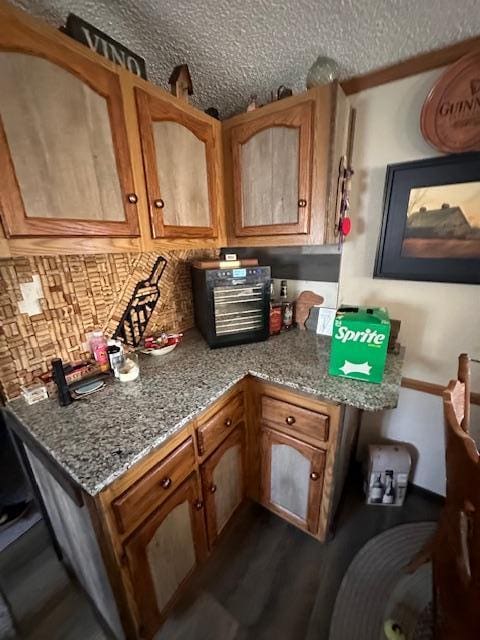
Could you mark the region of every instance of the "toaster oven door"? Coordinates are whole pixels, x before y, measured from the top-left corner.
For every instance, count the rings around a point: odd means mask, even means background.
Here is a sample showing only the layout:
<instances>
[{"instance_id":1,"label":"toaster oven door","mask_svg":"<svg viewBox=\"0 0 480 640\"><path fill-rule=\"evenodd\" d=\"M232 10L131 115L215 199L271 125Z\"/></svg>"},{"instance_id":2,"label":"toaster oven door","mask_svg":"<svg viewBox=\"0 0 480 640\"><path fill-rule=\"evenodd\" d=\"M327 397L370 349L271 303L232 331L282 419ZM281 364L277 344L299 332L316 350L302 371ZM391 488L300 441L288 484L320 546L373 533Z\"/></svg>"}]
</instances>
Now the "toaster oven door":
<instances>
[{"instance_id":1,"label":"toaster oven door","mask_svg":"<svg viewBox=\"0 0 480 640\"><path fill-rule=\"evenodd\" d=\"M215 332L217 336L222 336L252 332L256 332L263 329L265 321L264 304L264 283L230 286L218 286L213 289Z\"/></svg>"}]
</instances>

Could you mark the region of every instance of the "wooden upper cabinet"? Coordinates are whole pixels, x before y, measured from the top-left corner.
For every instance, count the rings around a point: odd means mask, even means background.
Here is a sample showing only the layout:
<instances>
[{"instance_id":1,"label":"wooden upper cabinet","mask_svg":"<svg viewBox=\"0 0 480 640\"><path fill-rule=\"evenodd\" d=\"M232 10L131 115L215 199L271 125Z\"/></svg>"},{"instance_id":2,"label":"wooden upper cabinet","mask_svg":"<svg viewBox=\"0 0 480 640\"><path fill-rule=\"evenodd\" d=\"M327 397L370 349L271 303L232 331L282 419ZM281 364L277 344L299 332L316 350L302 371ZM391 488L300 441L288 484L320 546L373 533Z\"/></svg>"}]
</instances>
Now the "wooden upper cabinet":
<instances>
[{"instance_id":1,"label":"wooden upper cabinet","mask_svg":"<svg viewBox=\"0 0 480 640\"><path fill-rule=\"evenodd\" d=\"M349 112L348 102L339 85L334 83L313 89L303 94L271 103L252 112L241 114L223 122L225 171L225 193L228 233L228 243L232 246L298 245L332 243L337 241L334 231L338 220L339 193L338 189L340 160L347 148Z\"/></svg>"},{"instance_id":2,"label":"wooden upper cabinet","mask_svg":"<svg viewBox=\"0 0 480 640\"><path fill-rule=\"evenodd\" d=\"M212 119L188 106L176 102L172 99L136 88L136 98L153 238L172 237L213 238L217 236L218 180L215 141L215 123Z\"/></svg>"},{"instance_id":3,"label":"wooden upper cabinet","mask_svg":"<svg viewBox=\"0 0 480 640\"><path fill-rule=\"evenodd\" d=\"M7 18L0 35L0 210L6 237L47 236L139 236L137 209L119 78L115 72L93 62L73 49L62 46L57 34L51 38L31 30L20 22Z\"/></svg>"},{"instance_id":4,"label":"wooden upper cabinet","mask_svg":"<svg viewBox=\"0 0 480 640\"><path fill-rule=\"evenodd\" d=\"M206 543L202 504L196 479L193 474L171 495L132 535L125 544L125 549L130 577L141 622L140 637L152 638L160 626L165 612L173 602L178 591L187 580L206 553Z\"/></svg>"},{"instance_id":5,"label":"wooden upper cabinet","mask_svg":"<svg viewBox=\"0 0 480 640\"><path fill-rule=\"evenodd\" d=\"M240 236L299 234L308 234L310 221L312 153L312 131L314 104L312 100L257 118L233 128L231 140L234 182L235 232Z\"/></svg>"}]
</instances>

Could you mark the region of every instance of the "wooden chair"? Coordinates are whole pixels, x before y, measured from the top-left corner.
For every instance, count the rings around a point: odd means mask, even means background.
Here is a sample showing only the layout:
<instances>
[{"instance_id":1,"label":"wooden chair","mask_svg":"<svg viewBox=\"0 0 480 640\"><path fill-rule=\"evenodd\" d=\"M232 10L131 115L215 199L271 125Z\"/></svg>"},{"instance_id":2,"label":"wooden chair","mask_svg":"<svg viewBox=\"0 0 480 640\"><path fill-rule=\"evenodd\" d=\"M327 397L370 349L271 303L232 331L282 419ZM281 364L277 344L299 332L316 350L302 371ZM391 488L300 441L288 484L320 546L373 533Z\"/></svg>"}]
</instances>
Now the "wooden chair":
<instances>
[{"instance_id":1,"label":"wooden chair","mask_svg":"<svg viewBox=\"0 0 480 640\"><path fill-rule=\"evenodd\" d=\"M459 356L458 379L451 381L443 393L446 447L446 475L447 481L445 505L440 518L438 529L430 548L433 571L435 625L435 640L480 640L480 460L477 446L469 434L470 422L470 361L467 353Z\"/></svg>"}]
</instances>

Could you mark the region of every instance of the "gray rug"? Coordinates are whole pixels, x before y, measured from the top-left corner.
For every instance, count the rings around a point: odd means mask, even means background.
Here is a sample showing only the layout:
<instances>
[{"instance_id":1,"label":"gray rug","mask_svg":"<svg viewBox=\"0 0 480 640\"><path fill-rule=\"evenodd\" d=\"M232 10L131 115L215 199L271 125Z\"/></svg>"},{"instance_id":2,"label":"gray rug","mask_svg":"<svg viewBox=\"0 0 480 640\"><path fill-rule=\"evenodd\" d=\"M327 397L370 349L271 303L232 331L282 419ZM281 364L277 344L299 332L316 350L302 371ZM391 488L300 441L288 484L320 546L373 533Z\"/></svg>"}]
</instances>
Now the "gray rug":
<instances>
[{"instance_id":1,"label":"gray rug","mask_svg":"<svg viewBox=\"0 0 480 640\"><path fill-rule=\"evenodd\" d=\"M0 640L8 640L12 639L16 637L10 612L8 605L0 591Z\"/></svg>"},{"instance_id":2,"label":"gray rug","mask_svg":"<svg viewBox=\"0 0 480 640\"><path fill-rule=\"evenodd\" d=\"M331 622L330 640L385 640L383 629L384 620L391 618L400 624L408 640L428 640L432 639L430 605L432 596L431 565L422 566L414 575L405 574L403 570L434 532L436 528L436 523L423 522L401 525L386 531L372 539L360 550L347 570L338 593Z\"/></svg>"}]
</instances>

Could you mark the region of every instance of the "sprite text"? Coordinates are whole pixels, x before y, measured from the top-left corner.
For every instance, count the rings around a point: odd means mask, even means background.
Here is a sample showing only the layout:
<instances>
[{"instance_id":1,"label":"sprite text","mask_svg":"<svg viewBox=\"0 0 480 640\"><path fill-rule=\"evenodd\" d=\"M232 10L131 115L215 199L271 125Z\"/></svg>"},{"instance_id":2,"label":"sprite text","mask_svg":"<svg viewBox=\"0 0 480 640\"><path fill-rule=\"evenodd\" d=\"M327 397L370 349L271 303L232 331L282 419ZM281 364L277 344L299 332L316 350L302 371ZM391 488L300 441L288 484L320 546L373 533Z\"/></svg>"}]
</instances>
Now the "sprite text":
<instances>
[{"instance_id":1,"label":"sprite text","mask_svg":"<svg viewBox=\"0 0 480 640\"><path fill-rule=\"evenodd\" d=\"M340 340L343 344L350 341L371 344L378 346L382 345L386 337L384 334L378 333L375 329L373 330L367 328L362 331L354 331L345 326L341 326L335 335L335 339Z\"/></svg>"}]
</instances>

